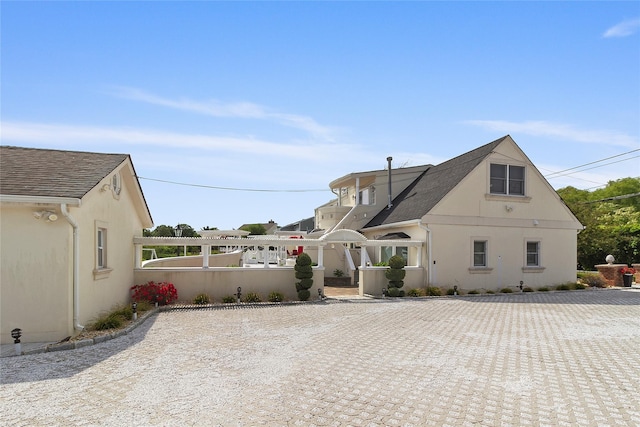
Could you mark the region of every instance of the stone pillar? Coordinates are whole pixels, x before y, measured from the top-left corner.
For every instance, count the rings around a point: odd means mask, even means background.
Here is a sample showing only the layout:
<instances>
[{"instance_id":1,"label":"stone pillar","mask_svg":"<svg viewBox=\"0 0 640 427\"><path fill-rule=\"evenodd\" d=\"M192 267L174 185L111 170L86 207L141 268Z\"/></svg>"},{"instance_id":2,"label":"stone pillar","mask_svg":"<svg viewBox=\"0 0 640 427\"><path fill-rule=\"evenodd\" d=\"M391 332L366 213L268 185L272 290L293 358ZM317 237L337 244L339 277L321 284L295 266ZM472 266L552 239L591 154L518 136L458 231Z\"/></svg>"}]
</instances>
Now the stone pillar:
<instances>
[{"instance_id":1,"label":"stone pillar","mask_svg":"<svg viewBox=\"0 0 640 427\"><path fill-rule=\"evenodd\" d=\"M606 283L606 286L611 286L622 287L623 283L622 274L620 273L620 269L628 266L625 264L602 264L595 266L599 273L604 279Z\"/></svg>"},{"instance_id":2,"label":"stone pillar","mask_svg":"<svg viewBox=\"0 0 640 427\"><path fill-rule=\"evenodd\" d=\"M636 270L636 272L634 276L634 282L639 283L640 283L640 263L634 263L630 265Z\"/></svg>"}]
</instances>

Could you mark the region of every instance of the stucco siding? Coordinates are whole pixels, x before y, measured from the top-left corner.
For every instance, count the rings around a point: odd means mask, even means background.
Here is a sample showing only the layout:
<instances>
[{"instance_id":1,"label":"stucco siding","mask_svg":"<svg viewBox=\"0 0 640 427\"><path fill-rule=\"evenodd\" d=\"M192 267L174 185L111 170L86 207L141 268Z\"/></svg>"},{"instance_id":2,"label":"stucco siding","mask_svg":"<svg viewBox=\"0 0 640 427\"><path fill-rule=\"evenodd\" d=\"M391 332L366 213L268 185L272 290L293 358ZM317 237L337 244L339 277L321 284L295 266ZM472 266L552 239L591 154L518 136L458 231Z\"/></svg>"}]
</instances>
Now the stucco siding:
<instances>
[{"instance_id":1,"label":"stucco siding","mask_svg":"<svg viewBox=\"0 0 640 427\"><path fill-rule=\"evenodd\" d=\"M13 343L9 332L16 327L22 329L24 342L30 342L64 338L71 334L71 271L68 267L71 254L71 234L69 226L61 216L54 222L34 218L33 212L49 208L42 206L27 207L16 205L3 205L0 214L0 251L2 258L2 264L0 269L1 343Z\"/></svg>"},{"instance_id":2,"label":"stucco siding","mask_svg":"<svg viewBox=\"0 0 640 427\"><path fill-rule=\"evenodd\" d=\"M79 226L81 251L80 256L80 311L79 322L83 325L91 321L99 314L119 304L129 303L130 287L135 285L133 271L135 266L134 247L131 240L135 236L141 236L143 226L133 203L127 186L123 186L120 195L116 196L110 189L102 191L103 185L110 183L110 175L84 197L82 207L72 210L71 214L76 217ZM102 274L96 272L97 230L98 226L106 229L106 255L108 272Z\"/></svg>"}]
</instances>

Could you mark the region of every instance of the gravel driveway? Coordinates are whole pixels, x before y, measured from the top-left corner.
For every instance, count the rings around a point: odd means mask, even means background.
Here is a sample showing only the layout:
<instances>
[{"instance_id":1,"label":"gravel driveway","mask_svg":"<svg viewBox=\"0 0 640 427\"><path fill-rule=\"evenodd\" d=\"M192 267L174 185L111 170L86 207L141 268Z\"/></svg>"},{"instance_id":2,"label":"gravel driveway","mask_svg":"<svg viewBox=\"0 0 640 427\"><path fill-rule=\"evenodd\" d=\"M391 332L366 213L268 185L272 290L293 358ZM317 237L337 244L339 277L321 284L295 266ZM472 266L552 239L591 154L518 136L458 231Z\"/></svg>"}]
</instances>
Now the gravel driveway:
<instances>
[{"instance_id":1,"label":"gravel driveway","mask_svg":"<svg viewBox=\"0 0 640 427\"><path fill-rule=\"evenodd\" d=\"M161 312L126 336L82 349L1 359L0 424L15 426L123 425L275 426L640 426L640 292L636 290L600 290L426 299L330 301L322 303Z\"/></svg>"}]
</instances>

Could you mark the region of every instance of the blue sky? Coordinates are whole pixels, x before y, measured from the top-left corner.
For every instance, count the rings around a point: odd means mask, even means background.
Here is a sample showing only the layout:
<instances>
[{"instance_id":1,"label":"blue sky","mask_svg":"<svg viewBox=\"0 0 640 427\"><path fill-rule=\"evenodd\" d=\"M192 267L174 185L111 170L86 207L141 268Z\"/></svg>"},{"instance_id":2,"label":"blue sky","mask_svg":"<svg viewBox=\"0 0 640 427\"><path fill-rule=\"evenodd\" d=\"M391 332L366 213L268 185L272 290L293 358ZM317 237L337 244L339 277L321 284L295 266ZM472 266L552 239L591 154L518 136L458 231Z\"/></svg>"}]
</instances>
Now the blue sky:
<instances>
[{"instance_id":1,"label":"blue sky","mask_svg":"<svg viewBox=\"0 0 640 427\"><path fill-rule=\"evenodd\" d=\"M248 223L275 221L281 226L313 215L313 209L333 198L328 182L351 172L386 168L386 156L393 156L393 167L437 164L510 133L555 189L570 185L589 190L621 177L640 176L640 135L640 2L59 2L2 2L1 6L1 144L7 145L130 154L156 225L186 223L197 229L207 226L229 229ZM613 159L570 171L571 175L549 174L608 158ZM180 185L153 180L173 181L197 186ZM215 187L269 191L222 190Z\"/></svg>"}]
</instances>

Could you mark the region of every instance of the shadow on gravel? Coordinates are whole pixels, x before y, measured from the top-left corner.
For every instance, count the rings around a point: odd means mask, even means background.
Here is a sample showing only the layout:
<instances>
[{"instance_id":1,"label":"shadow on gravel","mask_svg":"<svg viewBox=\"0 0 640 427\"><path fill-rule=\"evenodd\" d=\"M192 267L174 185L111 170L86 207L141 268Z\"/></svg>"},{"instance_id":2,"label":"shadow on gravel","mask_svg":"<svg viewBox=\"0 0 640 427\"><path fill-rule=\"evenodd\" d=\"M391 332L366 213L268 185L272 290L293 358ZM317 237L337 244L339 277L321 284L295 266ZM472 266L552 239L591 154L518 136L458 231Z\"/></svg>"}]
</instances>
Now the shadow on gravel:
<instances>
[{"instance_id":1,"label":"shadow on gravel","mask_svg":"<svg viewBox=\"0 0 640 427\"><path fill-rule=\"evenodd\" d=\"M59 379L72 377L93 366L143 341L158 317L157 313L147 318L131 332L113 339L79 348L73 349L40 353L11 357L0 358L0 384L9 384Z\"/></svg>"}]
</instances>

